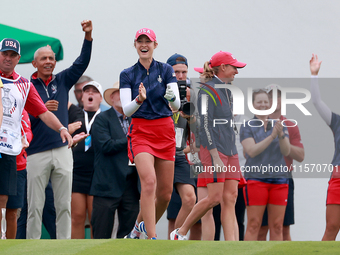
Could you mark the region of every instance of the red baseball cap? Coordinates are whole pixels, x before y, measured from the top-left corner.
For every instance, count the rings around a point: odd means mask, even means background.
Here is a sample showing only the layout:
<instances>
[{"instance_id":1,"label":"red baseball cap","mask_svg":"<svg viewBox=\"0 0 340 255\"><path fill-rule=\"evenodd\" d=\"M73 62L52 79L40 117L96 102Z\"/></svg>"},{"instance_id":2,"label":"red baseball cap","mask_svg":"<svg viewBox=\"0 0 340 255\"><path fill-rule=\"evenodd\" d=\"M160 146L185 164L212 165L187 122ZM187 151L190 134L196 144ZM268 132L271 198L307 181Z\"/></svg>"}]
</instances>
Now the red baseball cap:
<instances>
[{"instance_id":1,"label":"red baseball cap","mask_svg":"<svg viewBox=\"0 0 340 255\"><path fill-rule=\"evenodd\" d=\"M212 56L210 60L210 66L213 67L219 66L222 64L226 65L230 65L238 68L242 68L246 66L246 63L239 62L231 53L227 52L220 51Z\"/></svg>"},{"instance_id":2,"label":"red baseball cap","mask_svg":"<svg viewBox=\"0 0 340 255\"><path fill-rule=\"evenodd\" d=\"M136 33L134 41L136 41L137 40L139 36L144 35L145 35L152 41L156 41L156 36L153 30L148 28L143 28L139 30Z\"/></svg>"},{"instance_id":3,"label":"red baseball cap","mask_svg":"<svg viewBox=\"0 0 340 255\"><path fill-rule=\"evenodd\" d=\"M204 72L204 68L200 67L194 67L194 70L197 72L202 74Z\"/></svg>"}]
</instances>

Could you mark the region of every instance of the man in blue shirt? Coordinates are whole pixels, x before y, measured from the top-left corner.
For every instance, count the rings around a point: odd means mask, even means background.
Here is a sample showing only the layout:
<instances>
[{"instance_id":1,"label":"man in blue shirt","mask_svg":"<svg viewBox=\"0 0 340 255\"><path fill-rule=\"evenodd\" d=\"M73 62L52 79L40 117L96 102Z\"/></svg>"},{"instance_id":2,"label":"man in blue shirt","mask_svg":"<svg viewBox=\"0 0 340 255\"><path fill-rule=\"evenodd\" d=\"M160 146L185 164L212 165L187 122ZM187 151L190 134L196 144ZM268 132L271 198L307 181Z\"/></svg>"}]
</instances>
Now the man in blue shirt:
<instances>
[{"instance_id":1,"label":"man in blue shirt","mask_svg":"<svg viewBox=\"0 0 340 255\"><path fill-rule=\"evenodd\" d=\"M45 200L45 188L50 178L52 183L56 213L57 239L71 239L71 198L73 161L72 156L72 151L67 148L60 138L58 134L52 131L40 120L30 116L32 126L33 138L29 148L26 150L28 155L27 162L28 207L27 230L27 239L39 239L41 235L42 212ZM55 75L52 74L56 64L55 55L50 46L40 48L35 52L32 64L38 70L31 76L31 81L48 109L54 113L63 125L64 130L68 125L68 93L72 86L81 76L85 71L90 61L92 45L92 22L89 20L85 20L81 23L82 28L85 33L85 37L80 56L76 60L71 66Z\"/></svg>"}]
</instances>

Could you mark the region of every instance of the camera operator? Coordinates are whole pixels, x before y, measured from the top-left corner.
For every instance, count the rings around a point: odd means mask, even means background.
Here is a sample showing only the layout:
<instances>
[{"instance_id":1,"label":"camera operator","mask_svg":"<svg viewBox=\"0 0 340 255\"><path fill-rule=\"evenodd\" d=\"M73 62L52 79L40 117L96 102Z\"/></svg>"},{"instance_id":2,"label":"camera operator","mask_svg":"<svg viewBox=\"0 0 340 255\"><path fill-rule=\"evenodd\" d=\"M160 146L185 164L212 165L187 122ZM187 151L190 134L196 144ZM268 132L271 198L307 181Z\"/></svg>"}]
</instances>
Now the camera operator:
<instances>
[{"instance_id":1,"label":"camera operator","mask_svg":"<svg viewBox=\"0 0 340 255\"><path fill-rule=\"evenodd\" d=\"M181 102L180 110L173 113L173 117L176 133L176 155L175 162L174 185L174 189L172 195L171 200L167 209L168 229L168 236L175 229L181 226L192 209L196 202L196 196L195 192L196 186L196 182L194 178L190 178L190 166L186 158L185 154L190 152L189 145L187 148L187 142L190 136L190 126L192 130L196 119L194 115L195 107L193 103L194 92L189 87L190 81L187 77L188 67L187 59L183 56L178 54L173 54L167 61L174 69L178 83ZM190 240L201 240L201 228L200 223L193 225L194 230L191 231Z\"/></svg>"}]
</instances>

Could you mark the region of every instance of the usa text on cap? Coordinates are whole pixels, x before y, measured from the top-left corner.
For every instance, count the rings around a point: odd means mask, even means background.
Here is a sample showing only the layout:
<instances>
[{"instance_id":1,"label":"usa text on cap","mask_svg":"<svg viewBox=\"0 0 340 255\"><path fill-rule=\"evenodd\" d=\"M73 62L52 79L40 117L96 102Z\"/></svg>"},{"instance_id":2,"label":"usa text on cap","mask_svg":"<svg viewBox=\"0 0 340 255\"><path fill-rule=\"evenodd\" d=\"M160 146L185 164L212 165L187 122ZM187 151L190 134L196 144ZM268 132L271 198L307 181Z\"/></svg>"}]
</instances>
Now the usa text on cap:
<instances>
[{"instance_id":1,"label":"usa text on cap","mask_svg":"<svg viewBox=\"0 0 340 255\"><path fill-rule=\"evenodd\" d=\"M19 54L20 56L20 44L17 40L9 38L4 38L0 43L0 52L6 51L10 50L15 52Z\"/></svg>"},{"instance_id":2,"label":"usa text on cap","mask_svg":"<svg viewBox=\"0 0 340 255\"><path fill-rule=\"evenodd\" d=\"M144 35L145 35L152 41L156 41L156 36L153 30L148 28L143 28L141 29L136 32L135 39L134 38L135 42L137 40L139 36Z\"/></svg>"}]
</instances>

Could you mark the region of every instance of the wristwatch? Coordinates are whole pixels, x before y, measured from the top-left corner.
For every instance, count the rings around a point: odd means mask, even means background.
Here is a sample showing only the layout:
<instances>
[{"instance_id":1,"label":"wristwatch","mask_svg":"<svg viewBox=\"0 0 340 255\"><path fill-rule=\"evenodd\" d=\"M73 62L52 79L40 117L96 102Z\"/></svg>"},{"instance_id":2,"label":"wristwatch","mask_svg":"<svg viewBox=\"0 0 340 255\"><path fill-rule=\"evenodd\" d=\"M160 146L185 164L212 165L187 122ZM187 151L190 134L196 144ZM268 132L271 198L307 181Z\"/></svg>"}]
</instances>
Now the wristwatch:
<instances>
[{"instance_id":1,"label":"wristwatch","mask_svg":"<svg viewBox=\"0 0 340 255\"><path fill-rule=\"evenodd\" d=\"M174 102L176 100L176 96L174 94L174 97L167 101L171 102Z\"/></svg>"},{"instance_id":2,"label":"wristwatch","mask_svg":"<svg viewBox=\"0 0 340 255\"><path fill-rule=\"evenodd\" d=\"M59 127L59 134L64 128L67 132L69 130L65 127L63 125L60 129Z\"/></svg>"},{"instance_id":3,"label":"wristwatch","mask_svg":"<svg viewBox=\"0 0 340 255\"><path fill-rule=\"evenodd\" d=\"M139 97L138 95L135 99L135 100L137 104L138 105L142 105L143 101L139 101Z\"/></svg>"},{"instance_id":4,"label":"wristwatch","mask_svg":"<svg viewBox=\"0 0 340 255\"><path fill-rule=\"evenodd\" d=\"M287 136L286 135L284 132L282 136L279 136L279 139L283 139Z\"/></svg>"}]
</instances>

